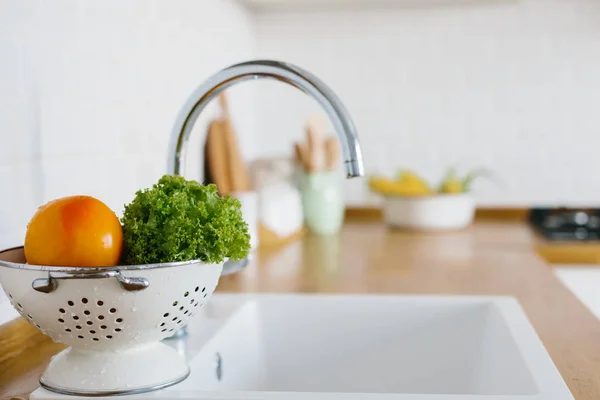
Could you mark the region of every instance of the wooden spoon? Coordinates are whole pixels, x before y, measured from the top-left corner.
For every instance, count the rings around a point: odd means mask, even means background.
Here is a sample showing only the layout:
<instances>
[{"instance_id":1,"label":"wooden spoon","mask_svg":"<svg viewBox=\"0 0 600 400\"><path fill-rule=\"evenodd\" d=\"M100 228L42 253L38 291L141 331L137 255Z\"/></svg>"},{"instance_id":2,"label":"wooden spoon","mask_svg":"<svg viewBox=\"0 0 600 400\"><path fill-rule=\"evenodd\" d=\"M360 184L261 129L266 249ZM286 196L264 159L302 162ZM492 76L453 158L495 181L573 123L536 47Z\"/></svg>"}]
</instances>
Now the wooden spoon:
<instances>
[{"instance_id":1,"label":"wooden spoon","mask_svg":"<svg viewBox=\"0 0 600 400\"><path fill-rule=\"evenodd\" d=\"M316 172L326 168L325 145L325 123L322 117L318 116L313 116L308 119L306 129L306 134L309 153L311 162L310 163L312 167L312 172Z\"/></svg>"},{"instance_id":2,"label":"wooden spoon","mask_svg":"<svg viewBox=\"0 0 600 400\"><path fill-rule=\"evenodd\" d=\"M337 137L330 137L326 139L325 145L326 161L326 166L327 170L331 171L336 169L340 158L340 149L339 142Z\"/></svg>"},{"instance_id":3,"label":"wooden spoon","mask_svg":"<svg viewBox=\"0 0 600 400\"><path fill-rule=\"evenodd\" d=\"M296 143L294 145L296 157L305 173L310 173L315 171L315 168L312 162L308 145L305 143Z\"/></svg>"}]
</instances>

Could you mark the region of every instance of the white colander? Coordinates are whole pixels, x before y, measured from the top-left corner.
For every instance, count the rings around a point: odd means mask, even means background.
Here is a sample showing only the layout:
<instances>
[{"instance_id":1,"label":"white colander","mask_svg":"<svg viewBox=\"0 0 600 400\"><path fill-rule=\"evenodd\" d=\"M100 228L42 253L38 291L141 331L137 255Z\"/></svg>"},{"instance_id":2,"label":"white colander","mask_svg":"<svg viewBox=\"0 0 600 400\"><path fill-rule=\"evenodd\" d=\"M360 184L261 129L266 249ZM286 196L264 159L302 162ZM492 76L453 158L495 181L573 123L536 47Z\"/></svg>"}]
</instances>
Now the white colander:
<instances>
[{"instance_id":1,"label":"white colander","mask_svg":"<svg viewBox=\"0 0 600 400\"><path fill-rule=\"evenodd\" d=\"M197 261L145 265L89 268L34 266L26 264L22 247L0 251L0 282L12 304L25 319L54 340L71 346L54 357L40 379L41 386L56 392L79 395L110 395L138 393L166 387L181 381L189 375L189 369L184 360L175 350L160 341L186 325L213 293L222 271L223 264L207 264Z\"/></svg>"}]
</instances>

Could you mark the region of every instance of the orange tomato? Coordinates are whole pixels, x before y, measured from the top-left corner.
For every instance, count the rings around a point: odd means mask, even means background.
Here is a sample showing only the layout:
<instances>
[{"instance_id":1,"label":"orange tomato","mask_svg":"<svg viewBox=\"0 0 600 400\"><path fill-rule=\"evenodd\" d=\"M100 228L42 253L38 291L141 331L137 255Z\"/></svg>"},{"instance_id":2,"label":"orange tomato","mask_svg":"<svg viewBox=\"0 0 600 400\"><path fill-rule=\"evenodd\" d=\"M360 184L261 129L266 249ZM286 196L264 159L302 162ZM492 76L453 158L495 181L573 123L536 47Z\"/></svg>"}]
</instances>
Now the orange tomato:
<instances>
[{"instance_id":1,"label":"orange tomato","mask_svg":"<svg viewBox=\"0 0 600 400\"><path fill-rule=\"evenodd\" d=\"M27 226L24 249L26 259L29 264L40 265L93 267L102 266L113 266L118 264L122 250L122 227L115 213L101 201L90 196L70 196L51 201L38 209Z\"/></svg>"}]
</instances>

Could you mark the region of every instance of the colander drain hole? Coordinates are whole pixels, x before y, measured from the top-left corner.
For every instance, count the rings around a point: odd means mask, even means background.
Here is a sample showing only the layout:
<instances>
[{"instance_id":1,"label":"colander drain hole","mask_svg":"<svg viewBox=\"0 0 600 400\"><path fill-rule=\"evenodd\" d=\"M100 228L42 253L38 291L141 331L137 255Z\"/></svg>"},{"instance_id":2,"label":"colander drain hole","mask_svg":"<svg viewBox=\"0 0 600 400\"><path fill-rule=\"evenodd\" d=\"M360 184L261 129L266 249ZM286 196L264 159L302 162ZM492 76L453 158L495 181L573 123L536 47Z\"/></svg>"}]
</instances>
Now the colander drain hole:
<instances>
[{"instance_id":1,"label":"colander drain hole","mask_svg":"<svg viewBox=\"0 0 600 400\"><path fill-rule=\"evenodd\" d=\"M174 300L171 304L175 309L175 312L166 312L163 314L163 318L168 320L161 322L157 327L162 332L172 332L179 328L184 324L184 319L192 318L193 314L191 308L199 306L199 301L194 298L190 297L190 294L197 293L202 294L204 298L207 297L208 293L206 293L206 287L197 286L192 289L184 292L183 297L189 299L189 310L184 304L183 299Z\"/></svg>"},{"instance_id":2,"label":"colander drain hole","mask_svg":"<svg viewBox=\"0 0 600 400\"><path fill-rule=\"evenodd\" d=\"M38 329L45 333L45 332L38 323L36 323L32 315L27 313L25 316L28 321Z\"/></svg>"},{"instance_id":3,"label":"colander drain hole","mask_svg":"<svg viewBox=\"0 0 600 400\"><path fill-rule=\"evenodd\" d=\"M107 323L107 319L112 323L117 324L123 324L124 319L118 315L118 309L114 307L98 310L97 314L91 309L85 309L76 313L71 311L76 311L76 308L70 311L64 307L58 308L59 315L57 319L61 324L65 324L64 332L71 333L75 337L82 340L86 339L90 341L98 342L103 339L110 340L114 338L113 330L117 334L123 331L122 327L116 328ZM93 305L102 308L106 305L103 300L90 299L83 296L80 300L82 304L89 306ZM74 321L77 321L77 325L68 326L68 322L65 314ZM76 307L75 302L68 299L67 304L71 307ZM107 335L97 335L98 331L106 331ZM27 316L33 324L33 318L27 313ZM114 318L106 318L108 313ZM96 323L103 323L103 325L96 325ZM103 322L96 322L99 320ZM41 328L36 324L39 329Z\"/></svg>"}]
</instances>

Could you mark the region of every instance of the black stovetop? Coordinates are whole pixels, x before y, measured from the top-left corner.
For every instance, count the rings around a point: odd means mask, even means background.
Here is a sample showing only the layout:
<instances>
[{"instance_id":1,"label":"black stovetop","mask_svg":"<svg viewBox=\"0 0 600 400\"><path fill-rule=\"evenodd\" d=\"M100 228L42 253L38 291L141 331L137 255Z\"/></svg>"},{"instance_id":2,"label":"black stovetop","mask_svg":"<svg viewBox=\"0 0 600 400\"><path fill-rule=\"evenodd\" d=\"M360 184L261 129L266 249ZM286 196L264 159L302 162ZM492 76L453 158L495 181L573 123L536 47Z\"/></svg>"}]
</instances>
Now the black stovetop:
<instances>
[{"instance_id":1,"label":"black stovetop","mask_svg":"<svg viewBox=\"0 0 600 400\"><path fill-rule=\"evenodd\" d=\"M600 209L571 209L561 208L551 209L535 208L530 211L529 217L529 221L536 230L547 239L555 241L596 241L600 240Z\"/></svg>"}]
</instances>

